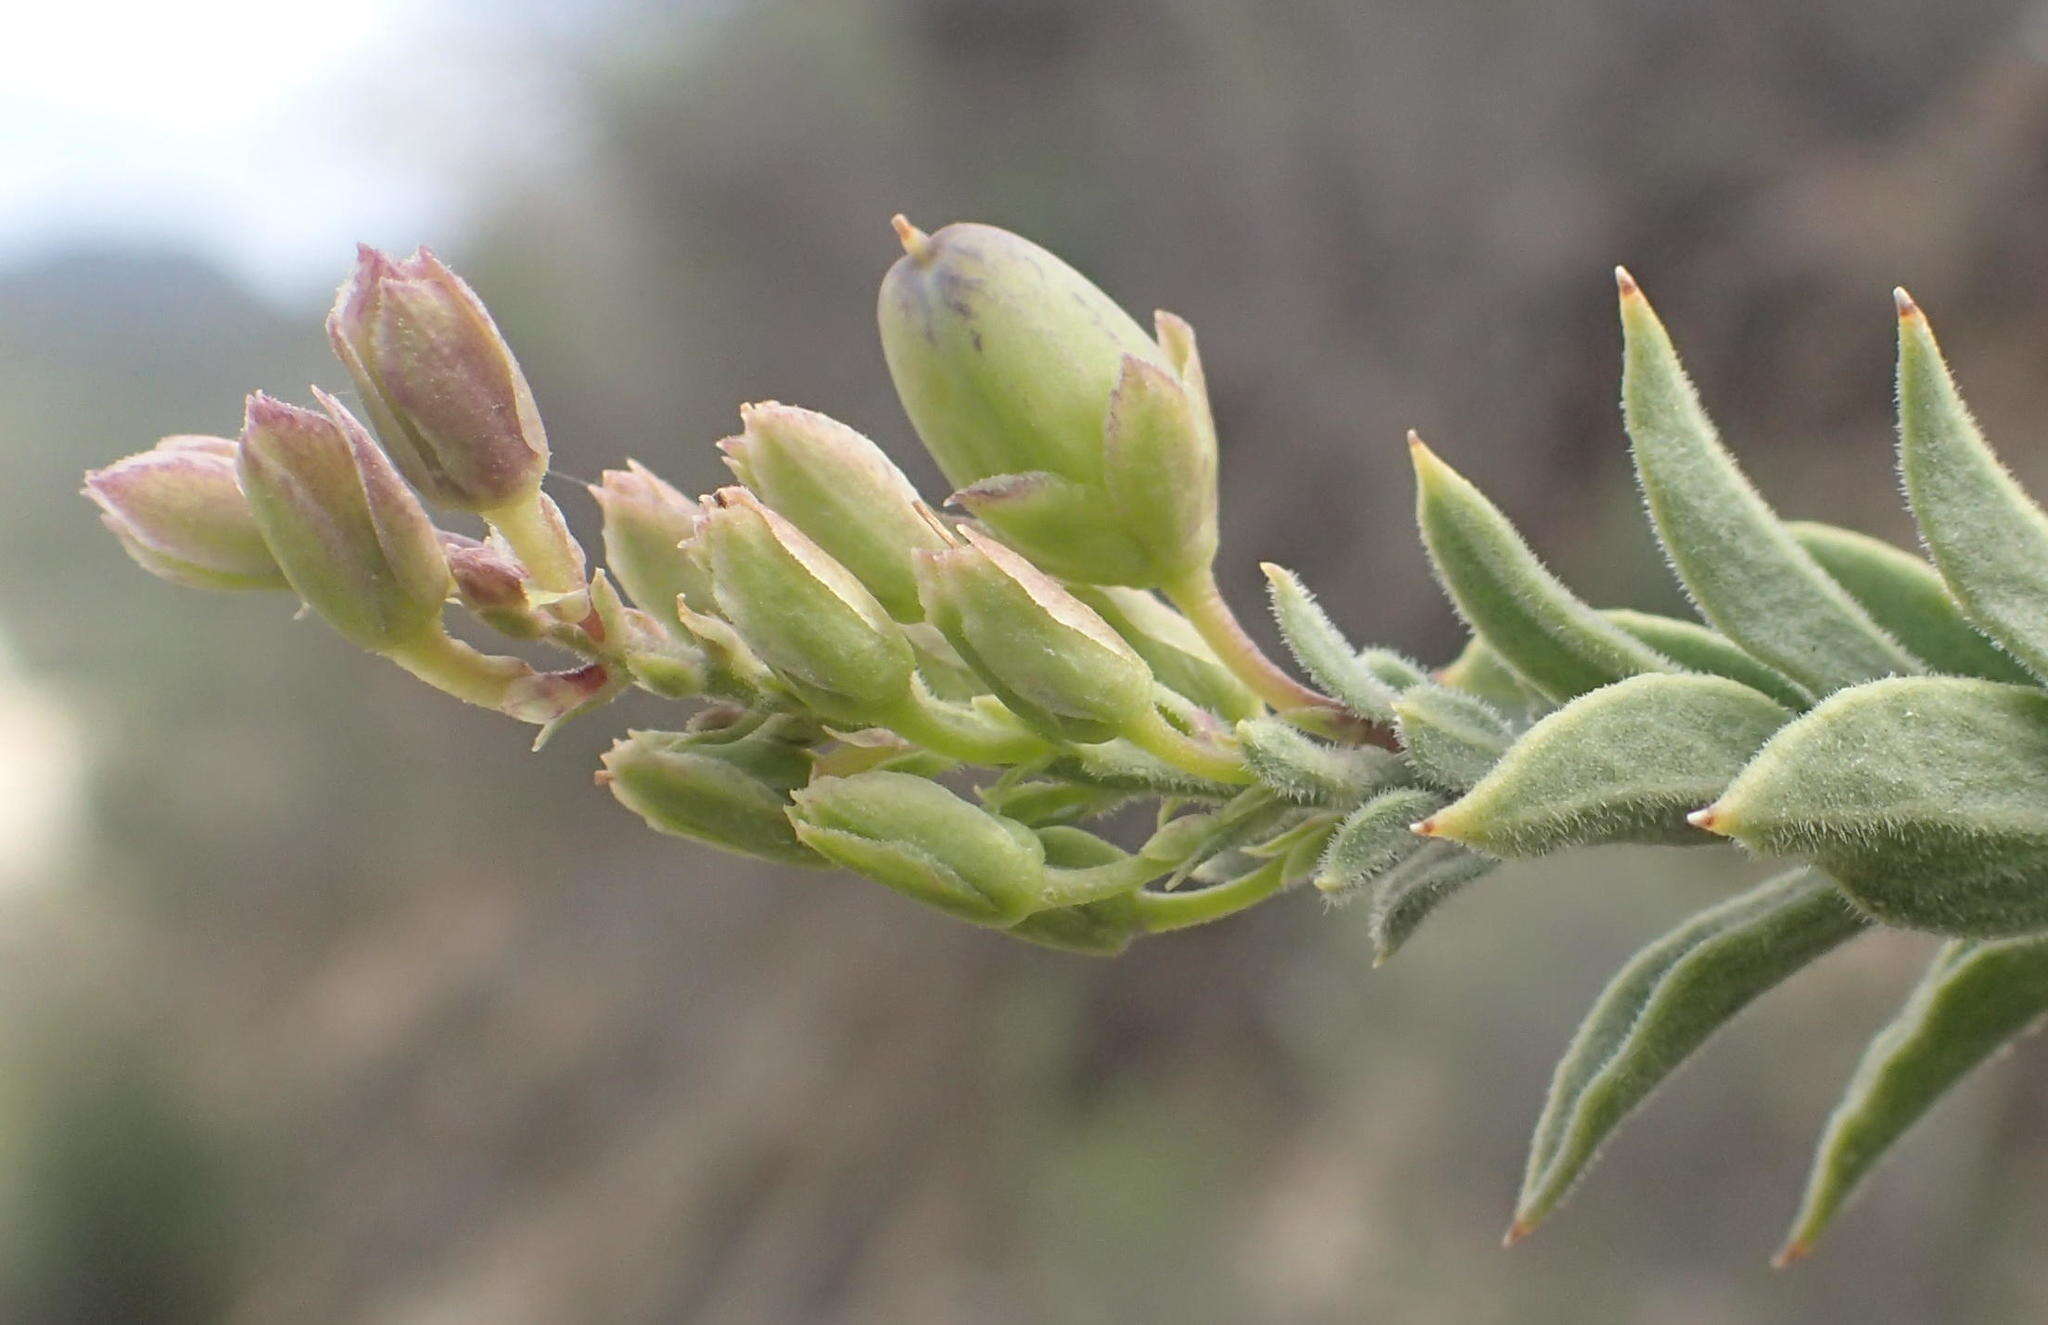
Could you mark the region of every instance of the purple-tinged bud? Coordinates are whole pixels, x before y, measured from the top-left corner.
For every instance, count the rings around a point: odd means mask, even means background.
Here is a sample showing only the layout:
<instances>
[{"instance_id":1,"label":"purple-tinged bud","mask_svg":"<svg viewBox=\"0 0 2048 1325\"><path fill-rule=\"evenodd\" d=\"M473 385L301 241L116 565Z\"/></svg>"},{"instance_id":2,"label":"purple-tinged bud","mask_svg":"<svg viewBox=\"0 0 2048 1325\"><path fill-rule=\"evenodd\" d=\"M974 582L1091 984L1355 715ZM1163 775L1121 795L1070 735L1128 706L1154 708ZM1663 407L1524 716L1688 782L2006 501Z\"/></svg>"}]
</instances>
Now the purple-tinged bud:
<instances>
[{"instance_id":1,"label":"purple-tinged bud","mask_svg":"<svg viewBox=\"0 0 2048 1325\"><path fill-rule=\"evenodd\" d=\"M825 414L772 402L742 406L743 433L718 443L730 468L750 489L857 576L897 620L910 623L923 619L911 556L918 549L940 549L947 544L907 477L870 439Z\"/></svg>"},{"instance_id":2,"label":"purple-tinged bud","mask_svg":"<svg viewBox=\"0 0 2048 1325\"><path fill-rule=\"evenodd\" d=\"M693 611L704 613L717 610L707 574L679 550L679 545L696 534L697 504L637 461L629 460L625 470L604 470L600 482L589 489L601 510L606 565L630 600L674 631L683 633L677 611L677 599L682 597Z\"/></svg>"},{"instance_id":3,"label":"purple-tinged bud","mask_svg":"<svg viewBox=\"0 0 2048 1325\"><path fill-rule=\"evenodd\" d=\"M290 587L265 543L235 474L235 443L223 437L171 436L154 448L85 474L83 493L99 507L102 520L132 559L149 572L177 584L206 589L285 589Z\"/></svg>"},{"instance_id":4,"label":"purple-tinged bud","mask_svg":"<svg viewBox=\"0 0 2048 1325\"><path fill-rule=\"evenodd\" d=\"M457 596L462 605L495 629L514 638L533 639L545 634L553 623L539 614L527 592L525 568L499 546L443 530L440 535Z\"/></svg>"},{"instance_id":5,"label":"purple-tinged bud","mask_svg":"<svg viewBox=\"0 0 2048 1325\"><path fill-rule=\"evenodd\" d=\"M259 392L250 396L239 452L239 477L262 537L292 588L319 614L351 641L379 653L438 632L442 607L453 586L440 536L419 501L369 435L336 400L316 391L325 414L293 406Z\"/></svg>"},{"instance_id":6,"label":"purple-tinged bud","mask_svg":"<svg viewBox=\"0 0 2048 1325\"><path fill-rule=\"evenodd\" d=\"M548 467L549 450L539 413L520 367L480 298L425 247L401 260L360 245L357 268L340 290L327 324L333 348L354 379L373 424L406 477L434 504L486 514L532 500Z\"/></svg>"}]
</instances>

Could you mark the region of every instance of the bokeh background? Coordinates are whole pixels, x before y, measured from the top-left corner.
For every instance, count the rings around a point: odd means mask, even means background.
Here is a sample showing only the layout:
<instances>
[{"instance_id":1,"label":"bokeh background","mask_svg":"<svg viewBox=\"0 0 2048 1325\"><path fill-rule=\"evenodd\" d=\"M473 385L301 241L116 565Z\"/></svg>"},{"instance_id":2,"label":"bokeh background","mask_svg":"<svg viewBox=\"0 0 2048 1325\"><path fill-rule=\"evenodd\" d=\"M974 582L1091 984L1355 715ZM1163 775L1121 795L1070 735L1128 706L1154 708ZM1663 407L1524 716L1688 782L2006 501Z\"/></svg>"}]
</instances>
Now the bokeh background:
<instances>
[{"instance_id":1,"label":"bokeh background","mask_svg":"<svg viewBox=\"0 0 2048 1325\"><path fill-rule=\"evenodd\" d=\"M1766 1270L1820 1123L1868 1034L1890 1016L1930 945L1894 935L1858 942L1767 999L1637 1118L1569 1209L1512 1253L1496 1247L1550 1065L1610 970L1663 927L1762 871L1726 852L1597 851L1497 874L1440 915L1387 969L1372 971L1361 919L1301 897L1101 963L1033 949L921 912L856 879L761 869L649 835L589 780L595 755L619 727L675 723L656 703L629 700L529 756L526 731L428 692L274 600L174 591L129 566L74 493L79 470L176 432L232 432L244 391L338 384L319 323L355 242L436 245L478 284L522 355L550 423L565 507L593 530L577 480L632 454L688 489L711 485L737 402L770 396L839 414L917 465L871 329L892 214L1005 223L1064 253L1137 311L1167 305L1200 327L1226 443L1226 590L1256 618L1258 560L1297 567L1354 633L1441 661L1457 641L1414 539L1400 433L1411 425L1489 489L1588 597L1658 609L1678 602L1639 518L1617 419L1611 265L1625 260L1660 303L1724 428L1784 511L1906 536L1888 464L1891 285L1906 282L1934 315L1982 418L2022 474L2048 491L2048 17L2019 0L1484 4L1143 0L256 4L74 1L12 16L0 114L0 994L0 1315L11 1321L2028 1321L2048 1318L2048 1049L2027 1045L1943 1105L1807 1266Z\"/></svg>"}]
</instances>

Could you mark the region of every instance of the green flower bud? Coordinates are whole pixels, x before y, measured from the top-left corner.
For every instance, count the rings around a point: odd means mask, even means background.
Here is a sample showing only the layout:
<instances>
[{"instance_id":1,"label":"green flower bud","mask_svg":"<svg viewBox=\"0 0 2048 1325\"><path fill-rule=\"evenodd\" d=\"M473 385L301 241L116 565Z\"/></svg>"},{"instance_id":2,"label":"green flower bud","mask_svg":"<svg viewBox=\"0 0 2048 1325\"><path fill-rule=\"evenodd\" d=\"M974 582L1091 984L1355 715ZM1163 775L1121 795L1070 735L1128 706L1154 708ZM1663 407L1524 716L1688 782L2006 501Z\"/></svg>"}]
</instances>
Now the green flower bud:
<instances>
[{"instance_id":1,"label":"green flower bud","mask_svg":"<svg viewBox=\"0 0 2048 1325\"><path fill-rule=\"evenodd\" d=\"M766 724L736 740L723 733L630 732L604 755L599 780L624 805L661 833L695 840L728 851L783 863L822 865L820 858L797 839L788 817L789 793L809 778L811 759L808 747L775 724Z\"/></svg>"},{"instance_id":2,"label":"green flower bud","mask_svg":"<svg viewBox=\"0 0 2048 1325\"><path fill-rule=\"evenodd\" d=\"M823 778L792 794L796 805L790 815L797 836L822 856L959 918L1006 929L1042 907L1046 875L1043 844L1026 827L984 811L930 780L903 773L872 771L841 778Z\"/></svg>"},{"instance_id":3,"label":"green flower bud","mask_svg":"<svg viewBox=\"0 0 2048 1325\"><path fill-rule=\"evenodd\" d=\"M338 402L316 390L324 414L285 404L259 392L249 397L238 459L239 479L264 540L289 583L312 609L359 646L380 652L438 633L442 607L453 586L440 538L420 502L370 436Z\"/></svg>"},{"instance_id":4,"label":"green flower bud","mask_svg":"<svg viewBox=\"0 0 2048 1325\"><path fill-rule=\"evenodd\" d=\"M600 483L589 487L603 514L603 541L607 567L633 602L672 629L683 633L677 611L677 598L683 598L694 612L711 612L716 606L707 573L678 548L697 531L696 503L638 462L629 460L625 470L604 470Z\"/></svg>"},{"instance_id":5,"label":"green flower bud","mask_svg":"<svg viewBox=\"0 0 2048 1325\"><path fill-rule=\"evenodd\" d=\"M720 488L705 504L694 543L710 568L719 611L750 649L798 696L829 719L868 725L899 709L911 694L915 671L914 654L902 630L861 582L804 534L742 487Z\"/></svg>"},{"instance_id":6,"label":"green flower bud","mask_svg":"<svg viewBox=\"0 0 2048 1325\"><path fill-rule=\"evenodd\" d=\"M356 271L341 288L327 324L333 348L354 379L372 421L403 473L434 504L483 513L532 500L548 467L549 450L538 410L519 365L481 300L464 281L424 248L401 260L361 245Z\"/></svg>"},{"instance_id":7,"label":"green flower bud","mask_svg":"<svg viewBox=\"0 0 2048 1325\"><path fill-rule=\"evenodd\" d=\"M718 443L728 465L743 483L857 576L898 621L915 622L923 617L911 560L914 550L945 547L945 540L902 471L868 438L823 414L773 402L742 406L743 433Z\"/></svg>"},{"instance_id":8,"label":"green flower bud","mask_svg":"<svg viewBox=\"0 0 2048 1325\"><path fill-rule=\"evenodd\" d=\"M1022 556L992 539L965 528L963 544L917 555L920 583L929 617L1000 698L1020 717L1055 738L1094 744L1127 734L1156 719L1154 677L1138 653L1095 612Z\"/></svg>"},{"instance_id":9,"label":"green flower bud","mask_svg":"<svg viewBox=\"0 0 2048 1325\"><path fill-rule=\"evenodd\" d=\"M885 354L900 398L920 437L958 491L954 497L1032 559L1062 579L1157 588L1205 570L1215 549L1216 443L1191 330L1177 318L1161 315L1162 347L1100 290L1055 256L1014 234L987 225L955 224L927 236L897 217L906 252L885 277L877 310Z\"/></svg>"},{"instance_id":10,"label":"green flower bud","mask_svg":"<svg viewBox=\"0 0 2048 1325\"><path fill-rule=\"evenodd\" d=\"M282 589L290 587L262 537L235 475L235 444L225 438L178 436L165 438L153 449L86 473L82 492L100 508L102 520L132 559L149 572L177 584L206 589Z\"/></svg>"}]
</instances>

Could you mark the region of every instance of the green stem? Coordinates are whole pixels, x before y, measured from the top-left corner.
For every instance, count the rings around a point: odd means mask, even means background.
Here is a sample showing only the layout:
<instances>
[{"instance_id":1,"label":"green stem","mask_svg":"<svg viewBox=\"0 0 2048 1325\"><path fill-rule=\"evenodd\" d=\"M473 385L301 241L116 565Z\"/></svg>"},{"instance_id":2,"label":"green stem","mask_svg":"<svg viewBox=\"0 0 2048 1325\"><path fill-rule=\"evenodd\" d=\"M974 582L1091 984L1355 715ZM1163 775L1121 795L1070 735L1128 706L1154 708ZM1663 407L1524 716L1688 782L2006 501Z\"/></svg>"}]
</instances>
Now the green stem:
<instances>
[{"instance_id":1,"label":"green stem","mask_svg":"<svg viewBox=\"0 0 2048 1325\"><path fill-rule=\"evenodd\" d=\"M1337 708L1337 702L1293 678L1267 655L1245 629L1219 591L1212 568L1206 567L1184 580L1162 587L1167 598L1184 614L1221 662L1268 704L1281 711L1305 708Z\"/></svg>"},{"instance_id":2,"label":"green stem","mask_svg":"<svg viewBox=\"0 0 2048 1325\"><path fill-rule=\"evenodd\" d=\"M883 725L914 743L967 763L995 766L1014 764L1045 756L1052 748L1048 742L1018 725L995 721L984 713L937 699L919 686L913 689L896 711L883 716Z\"/></svg>"},{"instance_id":3,"label":"green stem","mask_svg":"<svg viewBox=\"0 0 2048 1325\"><path fill-rule=\"evenodd\" d=\"M1149 713L1149 719L1124 733L1134 744L1175 767L1209 780L1232 785L1248 785L1254 780L1242 759L1232 752L1194 738L1178 730L1155 709Z\"/></svg>"},{"instance_id":4,"label":"green stem","mask_svg":"<svg viewBox=\"0 0 2048 1325\"><path fill-rule=\"evenodd\" d=\"M1157 933L1194 926L1233 915L1271 897L1286 887L1287 879L1284 858L1272 860L1238 879L1189 892L1140 891L1134 897L1140 919L1147 932Z\"/></svg>"},{"instance_id":5,"label":"green stem","mask_svg":"<svg viewBox=\"0 0 2048 1325\"><path fill-rule=\"evenodd\" d=\"M432 686L469 703L492 709L502 709L512 684L534 674L531 667L519 659L485 654L464 642L447 635L437 624L413 641L382 650L382 655Z\"/></svg>"},{"instance_id":6,"label":"green stem","mask_svg":"<svg viewBox=\"0 0 2048 1325\"><path fill-rule=\"evenodd\" d=\"M1079 868L1047 867L1043 897L1048 908L1079 905L1135 892L1154 879L1168 873L1173 864L1134 854L1101 865Z\"/></svg>"},{"instance_id":7,"label":"green stem","mask_svg":"<svg viewBox=\"0 0 2048 1325\"><path fill-rule=\"evenodd\" d=\"M536 491L533 495L479 513L501 537L524 566L533 583L550 592L573 595L586 587L581 549L571 537L558 508L546 494Z\"/></svg>"}]
</instances>

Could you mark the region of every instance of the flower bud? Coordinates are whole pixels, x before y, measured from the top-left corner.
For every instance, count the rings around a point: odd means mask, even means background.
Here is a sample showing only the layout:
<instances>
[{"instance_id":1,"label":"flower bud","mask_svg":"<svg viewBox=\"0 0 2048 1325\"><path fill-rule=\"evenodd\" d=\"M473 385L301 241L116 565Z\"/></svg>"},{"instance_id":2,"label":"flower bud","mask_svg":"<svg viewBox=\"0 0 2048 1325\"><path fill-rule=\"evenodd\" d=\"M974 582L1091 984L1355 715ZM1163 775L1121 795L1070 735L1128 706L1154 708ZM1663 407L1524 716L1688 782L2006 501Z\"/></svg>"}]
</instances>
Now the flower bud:
<instances>
[{"instance_id":1,"label":"flower bud","mask_svg":"<svg viewBox=\"0 0 2048 1325\"><path fill-rule=\"evenodd\" d=\"M900 627L857 579L804 534L742 487L722 488L706 502L695 543L710 568L719 611L756 655L808 704L837 721L869 723L901 706L911 692L915 666L913 652Z\"/></svg>"},{"instance_id":2,"label":"flower bud","mask_svg":"<svg viewBox=\"0 0 2048 1325\"><path fill-rule=\"evenodd\" d=\"M1045 884L1044 847L1027 828L982 810L934 782L909 774L872 770L847 777L823 778L792 794L796 805L790 814L796 835L821 856L964 920L1000 928L1012 926L1041 906Z\"/></svg>"},{"instance_id":3,"label":"flower bud","mask_svg":"<svg viewBox=\"0 0 2048 1325\"><path fill-rule=\"evenodd\" d=\"M453 585L439 535L419 501L366 431L336 400L316 391L325 414L285 404L259 392L249 397L237 469L258 529L287 580L308 605L351 641L378 652L438 630L442 606Z\"/></svg>"},{"instance_id":4,"label":"flower bud","mask_svg":"<svg viewBox=\"0 0 2048 1325\"><path fill-rule=\"evenodd\" d=\"M729 466L743 483L859 578L897 621L914 622L922 618L912 561L913 551L946 546L906 476L870 439L823 414L772 402L742 406L743 433L718 443Z\"/></svg>"},{"instance_id":5,"label":"flower bud","mask_svg":"<svg viewBox=\"0 0 2048 1325\"><path fill-rule=\"evenodd\" d=\"M735 741L722 733L631 732L602 757L600 780L618 800L657 831L765 860L818 866L824 862L798 840L787 815L789 791L804 784L810 772L810 755L803 743L789 740L771 725L765 725Z\"/></svg>"},{"instance_id":6,"label":"flower bud","mask_svg":"<svg viewBox=\"0 0 2048 1325\"><path fill-rule=\"evenodd\" d=\"M674 630L681 631L676 600L682 597L695 612L715 611L715 602L707 575L678 548L697 531L696 503L635 460L628 460L626 470L606 470L590 489L603 514L603 540L607 567L635 604Z\"/></svg>"},{"instance_id":7,"label":"flower bud","mask_svg":"<svg viewBox=\"0 0 2048 1325\"><path fill-rule=\"evenodd\" d=\"M1162 347L1091 282L1046 250L994 226L957 223L926 236L898 218L906 252L883 280L878 316L886 357L900 398L920 437L957 490L956 499L1036 562L1062 579L1155 588L1206 569L1215 549L1216 445L1191 330L1177 318L1161 315Z\"/></svg>"},{"instance_id":8,"label":"flower bud","mask_svg":"<svg viewBox=\"0 0 2048 1325\"><path fill-rule=\"evenodd\" d=\"M1143 660L1101 617L1022 556L992 539L965 528L963 545L917 554L920 583L929 617L997 695L1020 717L1055 738L1090 743L1104 741L1133 730L1154 716L1154 678Z\"/></svg>"},{"instance_id":9,"label":"flower bud","mask_svg":"<svg viewBox=\"0 0 2048 1325\"><path fill-rule=\"evenodd\" d=\"M177 584L208 589L282 589L290 587L262 537L235 475L235 443L223 438L178 436L164 438L155 448L85 474L83 493L101 510L101 519L134 561L153 574Z\"/></svg>"},{"instance_id":10,"label":"flower bud","mask_svg":"<svg viewBox=\"0 0 2048 1325\"><path fill-rule=\"evenodd\" d=\"M492 627L516 638L537 638L546 631L548 624L535 613L526 590L524 567L500 548L479 540L442 530L440 536L457 597L463 605Z\"/></svg>"},{"instance_id":11,"label":"flower bud","mask_svg":"<svg viewBox=\"0 0 2048 1325\"><path fill-rule=\"evenodd\" d=\"M361 245L356 270L340 290L327 324L333 348L355 381L371 420L406 477L434 504L486 513L533 498L548 467L549 449L537 408L520 367L482 302L464 281L424 248L401 260Z\"/></svg>"}]
</instances>

